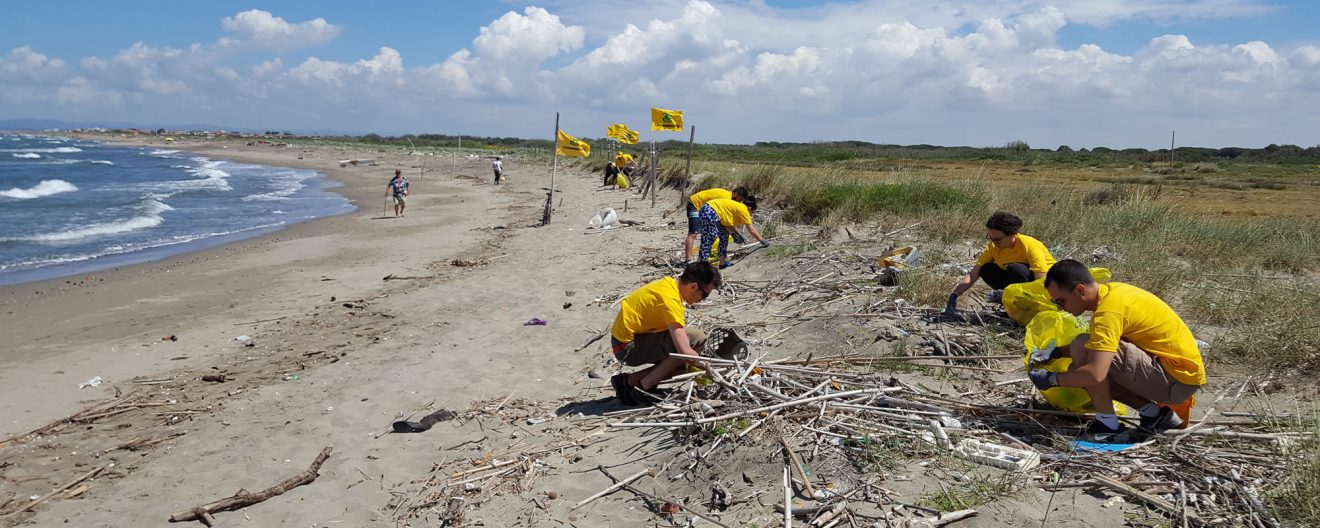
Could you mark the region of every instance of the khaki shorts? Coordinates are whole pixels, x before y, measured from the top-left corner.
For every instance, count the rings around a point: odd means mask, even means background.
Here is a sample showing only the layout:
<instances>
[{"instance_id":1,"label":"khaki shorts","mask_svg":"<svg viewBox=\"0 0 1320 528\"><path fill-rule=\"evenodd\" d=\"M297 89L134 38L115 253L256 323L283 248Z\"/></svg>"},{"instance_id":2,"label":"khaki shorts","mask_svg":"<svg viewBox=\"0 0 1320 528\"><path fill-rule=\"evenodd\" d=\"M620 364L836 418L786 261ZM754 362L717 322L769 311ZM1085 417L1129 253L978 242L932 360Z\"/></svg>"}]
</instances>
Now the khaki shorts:
<instances>
[{"instance_id":1,"label":"khaki shorts","mask_svg":"<svg viewBox=\"0 0 1320 528\"><path fill-rule=\"evenodd\" d=\"M401 205L406 205L406 195L397 194L393 196L394 200L396 204Z\"/></svg>"},{"instance_id":2,"label":"khaki shorts","mask_svg":"<svg viewBox=\"0 0 1320 528\"><path fill-rule=\"evenodd\" d=\"M1135 407L1139 407L1149 402L1166 403L1180 403L1185 401L1199 390L1201 386L1184 384L1173 377L1162 367L1158 357L1148 353L1130 342L1120 341L1119 349L1116 353L1108 371L1108 379L1113 399ZM1076 337L1075 343L1079 343L1082 348L1089 339L1089 335L1084 333Z\"/></svg>"},{"instance_id":3,"label":"khaki shorts","mask_svg":"<svg viewBox=\"0 0 1320 528\"><path fill-rule=\"evenodd\" d=\"M625 345L615 353L616 358L626 366L639 366L659 363L678 351L668 331L653 333L636 334L633 342ZM700 352L704 346L706 339L705 333L700 329L689 327L684 327L689 339L689 345L695 350Z\"/></svg>"}]
</instances>

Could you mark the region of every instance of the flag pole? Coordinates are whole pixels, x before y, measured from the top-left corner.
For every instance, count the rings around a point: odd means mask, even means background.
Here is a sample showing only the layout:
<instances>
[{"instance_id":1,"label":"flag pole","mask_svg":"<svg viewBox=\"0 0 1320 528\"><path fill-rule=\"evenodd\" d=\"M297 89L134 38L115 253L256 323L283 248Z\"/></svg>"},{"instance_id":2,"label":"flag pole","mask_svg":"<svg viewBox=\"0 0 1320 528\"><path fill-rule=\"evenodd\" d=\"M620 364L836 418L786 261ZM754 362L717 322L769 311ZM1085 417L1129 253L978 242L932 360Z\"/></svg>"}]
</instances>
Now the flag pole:
<instances>
[{"instance_id":1,"label":"flag pole","mask_svg":"<svg viewBox=\"0 0 1320 528\"><path fill-rule=\"evenodd\" d=\"M552 174L551 180L544 211L542 225L546 225L550 224L552 214L553 198L555 178L557 171L559 124L559 113L556 111L555 128L555 132L553 138L553 151Z\"/></svg>"},{"instance_id":2,"label":"flag pole","mask_svg":"<svg viewBox=\"0 0 1320 528\"><path fill-rule=\"evenodd\" d=\"M686 188L690 183L690 172L692 157L695 134L695 125L690 126L690 136L686 167L685 170L685 181L684 179L685 188L684 192L686 192Z\"/></svg>"}]
</instances>

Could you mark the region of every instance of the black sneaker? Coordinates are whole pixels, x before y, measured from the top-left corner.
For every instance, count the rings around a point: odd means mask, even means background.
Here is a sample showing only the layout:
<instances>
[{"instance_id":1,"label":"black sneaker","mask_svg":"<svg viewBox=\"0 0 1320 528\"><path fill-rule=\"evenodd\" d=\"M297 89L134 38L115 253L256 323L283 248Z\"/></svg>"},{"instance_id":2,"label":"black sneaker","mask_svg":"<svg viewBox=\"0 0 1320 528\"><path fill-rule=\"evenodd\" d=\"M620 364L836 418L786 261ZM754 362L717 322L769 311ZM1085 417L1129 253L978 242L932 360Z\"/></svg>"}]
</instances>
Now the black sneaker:
<instances>
[{"instance_id":1,"label":"black sneaker","mask_svg":"<svg viewBox=\"0 0 1320 528\"><path fill-rule=\"evenodd\" d=\"M1159 433L1172 429L1179 429L1183 427L1184 423L1182 419L1169 406L1162 406L1158 414L1153 417L1148 417L1142 416L1140 419L1140 427L1150 432Z\"/></svg>"},{"instance_id":2,"label":"black sneaker","mask_svg":"<svg viewBox=\"0 0 1320 528\"><path fill-rule=\"evenodd\" d=\"M663 401L668 397L669 391L657 387L653 389L644 389L640 387L636 387L632 389L632 398L637 405L653 406Z\"/></svg>"},{"instance_id":3,"label":"black sneaker","mask_svg":"<svg viewBox=\"0 0 1320 528\"><path fill-rule=\"evenodd\" d=\"M633 397L633 388L628 383L628 374L624 373L613 375L610 380L617 397L622 404L630 406L638 404Z\"/></svg>"},{"instance_id":4,"label":"black sneaker","mask_svg":"<svg viewBox=\"0 0 1320 528\"><path fill-rule=\"evenodd\" d=\"M1082 440L1100 443L1108 443L1113 444L1129 442L1131 430L1121 423L1117 429L1112 429L1097 420L1092 420L1082 433Z\"/></svg>"}]
</instances>

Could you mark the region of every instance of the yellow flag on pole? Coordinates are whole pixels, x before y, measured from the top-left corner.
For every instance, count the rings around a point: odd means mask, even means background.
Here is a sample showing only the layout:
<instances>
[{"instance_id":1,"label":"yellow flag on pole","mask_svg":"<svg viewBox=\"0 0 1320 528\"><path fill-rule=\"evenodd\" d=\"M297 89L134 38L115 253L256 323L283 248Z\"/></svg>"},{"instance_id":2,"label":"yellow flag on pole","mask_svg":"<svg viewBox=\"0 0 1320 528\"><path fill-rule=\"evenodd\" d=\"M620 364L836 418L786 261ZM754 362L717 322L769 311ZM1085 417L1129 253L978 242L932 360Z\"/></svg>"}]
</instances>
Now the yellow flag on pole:
<instances>
[{"instance_id":1,"label":"yellow flag on pole","mask_svg":"<svg viewBox=\"0 0 1320 528\"><path fill-rule=\"evenodd\" d=\"M577 139L561 130L558 133L556 151L558 155L569 157L589 157L591 148L589 144L583 141Z\"/></svg>"},{"instance_id":2,"label":"yellow flag on pole","mask_svg":"<svg viewBox=\"0 0 1320 528\"><path fill-rule=\"evenodd\" d=\"M636 144L639 140L639 134L635 131L631 130L626 124L612 124L607 127L607 137L616 139L622 143L629 144Z\"/></svg>"},{"instance_id":3,"label":"yellow flag on pole","mask_svg":"<svg viewBox=\"0 0 1320 528\"><path fill-rule=\"evenodd\" d=\"M667 110L655 107L651 107L651 130L676 131L682 131L684 128L682 111Z\"/></svg>"}]
</instances>

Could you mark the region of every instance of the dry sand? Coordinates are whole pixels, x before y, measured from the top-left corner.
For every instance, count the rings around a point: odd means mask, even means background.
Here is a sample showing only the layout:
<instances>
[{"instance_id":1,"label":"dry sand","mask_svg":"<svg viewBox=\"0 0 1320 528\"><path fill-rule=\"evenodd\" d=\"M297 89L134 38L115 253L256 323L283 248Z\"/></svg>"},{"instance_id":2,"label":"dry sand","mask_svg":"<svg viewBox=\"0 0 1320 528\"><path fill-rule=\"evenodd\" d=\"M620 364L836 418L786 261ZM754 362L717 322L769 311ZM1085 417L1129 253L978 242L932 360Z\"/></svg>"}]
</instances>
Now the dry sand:
<instances>
[{"instance_id":1,"label":"dry sand","mask_svg":"<svg viewBox=\"0 0 1320 528\"><path fill-rule=\"evenodd\" d=\"M463 410L479 400L508 401L530 415L553 417L564 408L591 413L617 410L604 381L586 377L587 369L605 364L605 344L579 347L607 328L616 310L611 301L647 278L636 264L645 248L680 248L685 226L587 233L585 222L599 207L630 208L625 217L657 227L682 218L676 193L662 193L661 207L639 206L635 194L599 190L595 174L562 173L557 183L563 198L552 225L538 228L549 165L506 160L509 184L492 188L486 160L441 165L418 179L417 157L386 155L379 166L338 168L336 150L208 144L175 145L216 158L317 169L346 184L340 191L360 206L355 213L301 224L269 236L81 278L22 285L0 290L0 438L28 431L121 395L154 405L83 424L65 424L60 434L0 445L0 504L41 494L91 469L113 463L76 498L56 498L11 521L41 526L163 526L170 514L228 496L241 488L259 490L303 470L324 446L335 447L316 482L242 511L217 514L223 526L393 526L392 499L415 490L436 463L549 444L553 438L587 436L568 414L543 423L471 420L444 422L425 434L380 436L394 419L425 409ZM490 526L649 526L656 518L629 495L616 495L572 513L568 507L611 483L593 469L603 464L617 475L629 475L673 455L663 433L609 433L584 451L550 459L522 493L501 495L468 516ZM1121 511L1094 509L1095 499L1071 497L1070 511L1051 514L1051 526L1106 526L1121 522ZM385 184L395 165L409 171L414 193L404 219L380 217ZM1044 504L1029 495L1027 507L1005 506L964 526L1009 526L1041 517ZM753 257L735 268L743 280L759 278L771 268ZM116 448L133 440L162 442L136 451ZM77 385L95 375L107 380L103 386L79 390ZM202 383L201 375L223 373L230 382ZM462 268L451 261L484 259L487 264ZM693 318L714 317L709 306L690 311ZM534 316L550 321L547 326L523 326Z\"/></svg>"}]
</instances>

